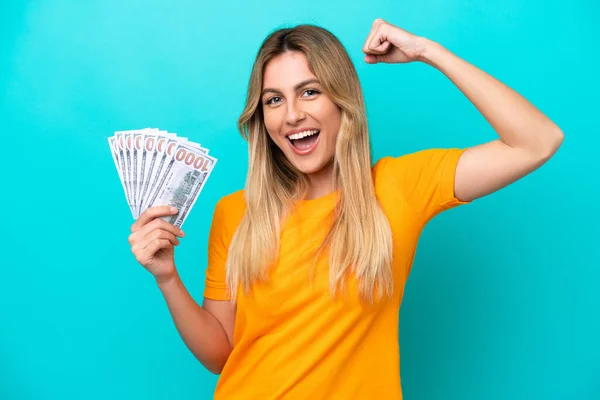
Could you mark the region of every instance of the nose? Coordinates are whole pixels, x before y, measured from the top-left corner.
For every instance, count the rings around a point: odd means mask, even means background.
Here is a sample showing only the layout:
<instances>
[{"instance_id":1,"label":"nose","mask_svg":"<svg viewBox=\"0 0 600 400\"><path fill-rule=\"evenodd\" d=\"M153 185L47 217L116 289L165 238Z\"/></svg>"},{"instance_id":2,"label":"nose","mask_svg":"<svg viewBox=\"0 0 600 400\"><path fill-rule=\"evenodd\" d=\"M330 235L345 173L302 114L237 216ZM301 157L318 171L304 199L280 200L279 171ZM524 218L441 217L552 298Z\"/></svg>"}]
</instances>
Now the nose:
<instances>
[{"instance_id":1,"label":"nose","mask_svg":"<svg viewBox=\"0 0 600 400\"><path fill-rule=\"evenodd\" d=\"M290 125L296 125L305 118L305 113L298 101L294 100L287 102L286 113L286 122Z\"/></svg>"}]
</instances>

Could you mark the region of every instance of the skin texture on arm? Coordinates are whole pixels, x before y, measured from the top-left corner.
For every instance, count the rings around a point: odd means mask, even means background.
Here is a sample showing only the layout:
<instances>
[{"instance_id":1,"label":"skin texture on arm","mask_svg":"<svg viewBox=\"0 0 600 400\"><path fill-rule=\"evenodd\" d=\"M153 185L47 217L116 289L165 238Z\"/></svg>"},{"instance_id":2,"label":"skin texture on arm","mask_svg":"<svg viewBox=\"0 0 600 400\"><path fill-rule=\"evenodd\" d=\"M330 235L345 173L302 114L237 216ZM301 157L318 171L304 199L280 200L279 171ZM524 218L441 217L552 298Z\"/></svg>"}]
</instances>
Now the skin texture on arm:
<instances>
[{"instance_id":1,"label":"skin texture on arm","mask_svg":"<svg viewBox=\"0 0 600 400\"><path fill-rule=\"evenodd\" d=\"M235 320L236 307L231 305L229 301L218 301L205 298L202 307L213 315L218 320L226 335L230 345L233 349L233 339Z\"/></svg>"},{"instance_id":2,"label":"skin texture on arm","mask_svg":"<svg viewBox=\"0 0 600 400\"><path fill-rule=\"evenodd\" d=\"M178 276L168 281L160 283L159 287L166 301L176 328L187 347L202 364L212 373L219 375L232 349L232 335L235 318L235 311L230 307L229 302L221 301L204 300L204 308L197 304L186 289Z\"/></svg>"},{"instance_id":3,"label":"skin texture on arm","mask_svg":"<svg viewBox=\"0 0 600 400\"><path fill-rule=\"evenodd\" d=\"M563 133L555 124L518 93L491 76L451 53L438 44L427 40L422 55L424 62L434 66L448 77L476 107L499 135L499 139L467 149L461 157L457 166L455 185L455 196L462 200L471 200L484 196L510 184L530 173L545 163L559 148L563 140Z\"/></svg>"},{"instance_id":4,"label":"skin texture on arm","mask_svg":"<svg viewBox=\"0 0 600 400\"><path fill-rule=\"evenodd\" d=\"M216 374L220 373L232 349L232 340L235 317L235 309L227 302L205 300L205 308L199 306L188 292L180 278L174 262L174 248L180 243L178 238L184 236L183 230L161 219L161 217L177 213L176 209L166 206L158 206L145 210L131 228L132 233L129 238L131 249L138 262L152 274L165 299L175 325L185 344L199 361L210 371Z\"/></svg>"},{"instance_id":5,"label":"skin texture on arm","mask_svg":"<svg viewBox=\"0 0 600 400\"><path fill-rule=\"evenodd\" d=\"M552 157L561 145L564 136L561 130L548 118L518 93L488 74L455 55L439 44L425 38L419 37L377 18L364 45L365 61L369 63L405 63L415 61L421 61L436 68L451 80L457 87L473 104L498 134L499 139L469 148L462 155L457 166L455 181L455 196L461 201L470 201L492 193L512 183L537 169Z\"/></svg>"}]
</instances>

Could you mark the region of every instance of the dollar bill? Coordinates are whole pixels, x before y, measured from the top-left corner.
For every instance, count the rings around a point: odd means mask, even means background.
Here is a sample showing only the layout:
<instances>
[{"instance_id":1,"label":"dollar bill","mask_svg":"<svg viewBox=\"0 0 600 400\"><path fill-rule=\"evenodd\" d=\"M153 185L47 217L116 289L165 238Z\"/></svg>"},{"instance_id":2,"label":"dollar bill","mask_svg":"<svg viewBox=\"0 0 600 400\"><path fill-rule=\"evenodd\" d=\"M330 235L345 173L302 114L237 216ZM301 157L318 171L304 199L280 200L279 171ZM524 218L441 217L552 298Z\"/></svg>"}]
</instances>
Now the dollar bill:
<instances>
[{"instance_id":1,"label":"dollar bill","mask_svg":"<svg viewBox=\"0 0 600 400\"><path fill-rule=\"evenodd\" d=\"M164 220L173 224L176 226L181 227L189 214L215 165L217 160L197 148L186 143L178 143L173 155L170 159L163 174L158 184L158 188L148 202L148 207L152 207L155 205L169 205L178 208L178 213L172 216L163 217Z\"/></svg>"},{"instance_id":2,"label":"dollar bill","mask_svg":"<svg viewBox=\"0 0 600 400\"><path fill-rule=\"evenodd\" d=\"M130 182L129 165L128 160L129 160L127 148L126 143L126 136L124 132L115 132L115 138L117 143L119 164L121 169L121 173L123 177L123 181L125 185L127 192L127 201L130 208L133 214L133 196L131 190Z\"/></svg>"},{"instance_id":3,"label":"dollar bill","mask_svg":"<svg viewBox=\"0 0 600 400\"><path fill-rule=\"evenodd\" d=\"M158 147L161 147L157 166L151 179L149 190L143 204L143 209L147 209L149 206L149 201L160 188L160 183L163 176L169 163L172 159L178 142L175 138L167 136L164 141L159 141Z\"/></svg>"},{"instance_id":4,"label":"dollar bill","mask_svg":"<svg viewBox=\"0 0 600 400\"><path fill-rule=\"evenodd\" d=\"M111 152L118 174L120 180L127 200L129 205L129 195L127 186L125 184L120 161L120 156L119 158L120 151L118 148L118 142L115 136L108 138L110 148Z\"/></svg>"},{"instance_id":5,"label":"dollar bill","mask_svg":"<svg viewBox=\"0 0 600 400\"><path fill-rule=\"evenodd\" d=\"M158 132L158 129L147 128L141 130L132 132L132 167L131 171L132 175L132 184L135 202L134 203L136 218L139 216L142 200L141 193L142 186L145 178L145 159L142 155L143 148L146 135L153 133Z\"/></svg>"},{"instance_id":6,"label":"dollar bill","mask_svg":"<svg viewBox=\"0 0 600 400\"><path fill-rule=\"evenodd\" d=\"M158 205L172 205L178 208L178 215L163 218L180 227L189 214L218 159L208 155L209 150L185 137L154 128L146 128L137 130L117 131L108 141L114 163L129 206L135 220L148 208Z\"/></svg>"},{"instance_id":7,"label":"dollar bill","mask_svg":"<svg viewBox=\"0 0 600 400\"><path fill-rule=\"evenodd\" d=\"M138 191L138 183L139 179L138 168L138 150L141 149L141 143L143 139L144 135L143 131L135 131L131 133L131 160L130 158L131 165L131 183L133 194L134 217L136 218L140 215L137 214L138 204L140 201Z\"/></svg>"},{"instance_id":8,"label":"dollar bill","mask_svg":"<svg viewBox=\"0 0 600 400\"><path fill-rule=\"evenodd\" d=\"M142 200L138 209L138 215L143 212L142 204L147 192L151 176L153 172L156 161L156 157L158 153L156 150L156 146L158 135L156 134L149 134L145 136L141 154L142 164L142 175L140 192L140 196Z\"/></svg>"}]
</instances>

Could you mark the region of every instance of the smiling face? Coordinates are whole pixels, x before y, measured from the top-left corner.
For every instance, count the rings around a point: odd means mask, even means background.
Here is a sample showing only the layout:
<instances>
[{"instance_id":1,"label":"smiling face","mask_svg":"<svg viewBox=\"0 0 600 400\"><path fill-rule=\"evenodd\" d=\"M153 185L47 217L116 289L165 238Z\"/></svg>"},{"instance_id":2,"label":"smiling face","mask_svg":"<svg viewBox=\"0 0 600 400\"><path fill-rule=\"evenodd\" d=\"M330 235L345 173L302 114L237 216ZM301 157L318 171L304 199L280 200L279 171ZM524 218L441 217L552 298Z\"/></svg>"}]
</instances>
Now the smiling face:
<instances>
[{"instance_id":1,"label":"smiling face","mask_svg":"<svg viewBox=\"0 0 600 400\"><path fill-rule=\"evenodd\" d=\"M341 112L338 106L325 94L317 78L311 71L305 53L288 51L274 58L267 63L264 70L262 94L261 99L265 126L271 139L281 150L289 161L300 171L308 175L318 173L331 166L341 119Z\"/></svg>"}]
</instances>

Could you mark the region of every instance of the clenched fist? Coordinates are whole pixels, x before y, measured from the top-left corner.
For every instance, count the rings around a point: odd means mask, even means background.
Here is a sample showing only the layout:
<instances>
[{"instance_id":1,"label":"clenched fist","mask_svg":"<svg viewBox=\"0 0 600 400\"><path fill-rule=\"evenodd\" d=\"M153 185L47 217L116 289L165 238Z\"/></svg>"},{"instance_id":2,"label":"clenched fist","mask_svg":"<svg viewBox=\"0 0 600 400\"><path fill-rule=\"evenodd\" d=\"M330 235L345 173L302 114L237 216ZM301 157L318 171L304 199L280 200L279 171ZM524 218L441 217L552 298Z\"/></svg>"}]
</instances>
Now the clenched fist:
<instances>
[{"instance_id":1,"label":"clenched fist","mask_svg":"<svg viewBox=\"0 0 600 400\"><path fill-rule=\"evenodd\" d=\"M379 18L374 21L370 32L362 47L365 54L365 61L372 64L379 63L406 63L419 60L428 41L423 38L415 35L382 19Z\"/></svg>"}]
</instances>

